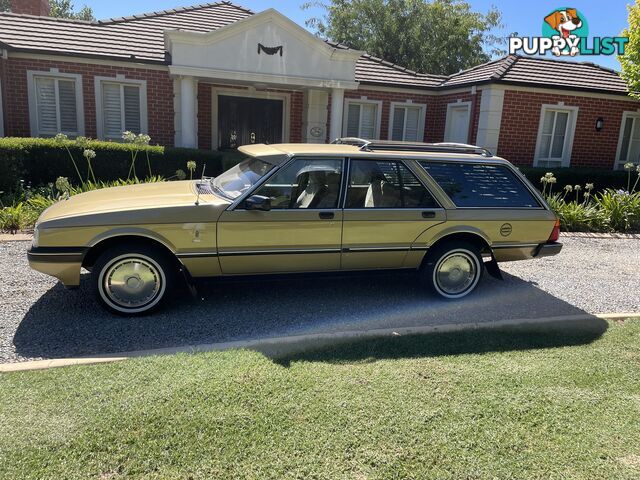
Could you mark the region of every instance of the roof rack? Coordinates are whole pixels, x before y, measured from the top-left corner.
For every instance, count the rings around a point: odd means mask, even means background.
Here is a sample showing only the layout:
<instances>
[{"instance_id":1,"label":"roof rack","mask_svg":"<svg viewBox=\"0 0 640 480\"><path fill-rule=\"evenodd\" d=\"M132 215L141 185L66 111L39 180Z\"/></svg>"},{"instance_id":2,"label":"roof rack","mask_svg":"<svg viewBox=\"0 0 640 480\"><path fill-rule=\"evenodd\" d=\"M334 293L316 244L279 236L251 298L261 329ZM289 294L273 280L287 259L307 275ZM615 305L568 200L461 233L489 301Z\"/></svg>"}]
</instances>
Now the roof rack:
<instances>
[{"instance_id":1,"label":"roof rack","mask_svg":"<svg viewBox=\"0 0 640 480\"><path fill-rule=\"evenodd\" d=\"M363 151L411 151L430 152L457 153L481 155L487 157L493 157L492 152L485 148L469 144L446 142L433 143L411 142L368 140L354 137L337 138L331 143L338 144L345 144L357 146Z\"/></svg>"}]
</instances>

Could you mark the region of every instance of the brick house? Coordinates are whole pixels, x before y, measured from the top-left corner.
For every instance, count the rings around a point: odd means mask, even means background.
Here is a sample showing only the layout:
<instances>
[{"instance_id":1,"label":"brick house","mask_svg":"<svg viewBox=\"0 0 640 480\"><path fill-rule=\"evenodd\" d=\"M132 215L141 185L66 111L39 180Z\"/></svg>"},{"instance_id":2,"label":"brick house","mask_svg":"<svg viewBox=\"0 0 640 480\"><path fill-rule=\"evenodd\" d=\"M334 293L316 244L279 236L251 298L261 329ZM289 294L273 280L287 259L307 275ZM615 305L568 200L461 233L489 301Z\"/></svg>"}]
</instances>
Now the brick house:
<instances>
[{"instance_id":1,"label":"brick house","mask_svg":"<svg viewBox=\"0 0 640 480\"><path fill-rule=\"evenodd\" d=\"M481 145L520 165L619 168L627 161L638 161L640 153L640 104L628 97L626 85L614 71L593 64L509 56L448 76L417 73L366 54L321 40L273 9L256 14L229 1L88 23L48 17L48 0L13 0L13 13L0 13L0 136L52 136L59 132L119 141L123 130L149 133L154 143L208 149L227 149L250 142L323 142L342 136L431 142L448 141Z\"/></svg>"}]
</instances>

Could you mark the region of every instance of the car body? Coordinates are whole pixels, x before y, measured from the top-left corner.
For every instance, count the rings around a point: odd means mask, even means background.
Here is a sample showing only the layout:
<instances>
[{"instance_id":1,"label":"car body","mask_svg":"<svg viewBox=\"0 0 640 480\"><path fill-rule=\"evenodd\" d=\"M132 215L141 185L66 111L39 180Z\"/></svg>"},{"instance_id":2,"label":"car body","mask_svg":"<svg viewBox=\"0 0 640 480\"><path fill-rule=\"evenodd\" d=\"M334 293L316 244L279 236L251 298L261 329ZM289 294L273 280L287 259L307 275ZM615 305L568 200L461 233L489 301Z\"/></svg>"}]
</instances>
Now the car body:
<instances>
[{"instance_id":1,"label":"car body","mask_svg":"<svg viewBox=\"0 0 640 480\"><path fill-rule=\"evenodd\" d=\"M215 179L151 183L98 190L74 196L51 206L39 218L28 258L32 268L58 278L67 287L79 286L81 266L91 271L97 296L111 311L126 314L143 313L154 308L171 288L178 269L189 279L202 277L386 269L417 269L429 285L445 298L462 298L476 287L484 268L497 275L497 262L529 259L559 253L559 222L540 194L511 163L476 147L457 144L412 144L345 140L336 144L249 145L239 148L247 159Z\"/></svg>"}]
</instances>

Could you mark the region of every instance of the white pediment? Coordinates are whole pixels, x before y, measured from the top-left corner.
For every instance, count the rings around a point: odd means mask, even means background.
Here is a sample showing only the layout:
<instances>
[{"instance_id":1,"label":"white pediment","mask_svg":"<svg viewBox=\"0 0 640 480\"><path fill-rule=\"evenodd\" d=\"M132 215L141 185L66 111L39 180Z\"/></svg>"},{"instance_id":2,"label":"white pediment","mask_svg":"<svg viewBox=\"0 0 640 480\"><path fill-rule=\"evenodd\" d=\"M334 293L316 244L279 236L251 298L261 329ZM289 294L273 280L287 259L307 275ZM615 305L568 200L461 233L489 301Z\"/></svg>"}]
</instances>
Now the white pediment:
<instances>
[{"instance_id":1,"label":"white pediment","mask_svg":"<svg viewBox=\"0 0 640 480\"><path fill-rule=\"evenodd\" d=\"M201 33L171 30L165 32L166 47L171 56L170 72L177 75L192 75L201 77L285 85L352 88L357 86L355 79L355 65L362 52L335 48L310 33L275 10L270 9L209 33Z\"/></svg>"}]
</instances>

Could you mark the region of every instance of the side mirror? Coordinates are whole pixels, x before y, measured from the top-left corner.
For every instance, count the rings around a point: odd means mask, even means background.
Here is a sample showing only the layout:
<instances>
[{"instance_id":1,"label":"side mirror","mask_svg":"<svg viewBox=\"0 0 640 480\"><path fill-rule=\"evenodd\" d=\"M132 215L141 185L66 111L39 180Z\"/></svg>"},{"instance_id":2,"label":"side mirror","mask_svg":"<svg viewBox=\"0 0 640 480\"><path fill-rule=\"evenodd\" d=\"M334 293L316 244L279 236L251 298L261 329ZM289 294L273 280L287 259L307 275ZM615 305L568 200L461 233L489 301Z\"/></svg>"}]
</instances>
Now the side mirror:
<instances>
[{"instance_id":1,"label":"side mirror","mask_svg":"<svg viewBox=\"0 0 640 480\"><path fill-rule=\"evenodd\" d=\"M244 206L246 210L271 211L271 201L270 197L263 196L259 195L253 195L244 200Z\"/></svg>"}]
</instances>

